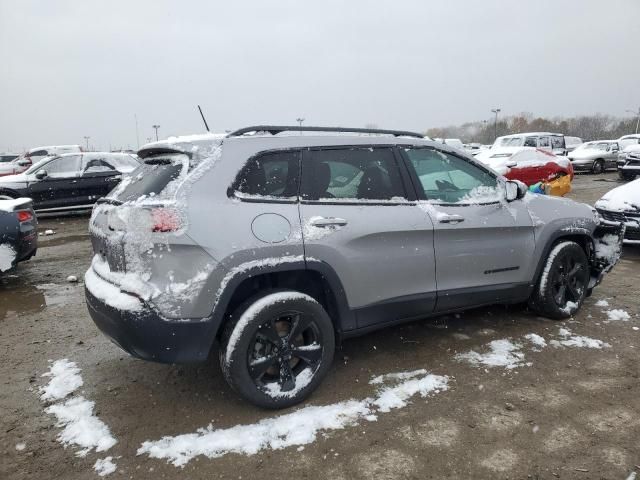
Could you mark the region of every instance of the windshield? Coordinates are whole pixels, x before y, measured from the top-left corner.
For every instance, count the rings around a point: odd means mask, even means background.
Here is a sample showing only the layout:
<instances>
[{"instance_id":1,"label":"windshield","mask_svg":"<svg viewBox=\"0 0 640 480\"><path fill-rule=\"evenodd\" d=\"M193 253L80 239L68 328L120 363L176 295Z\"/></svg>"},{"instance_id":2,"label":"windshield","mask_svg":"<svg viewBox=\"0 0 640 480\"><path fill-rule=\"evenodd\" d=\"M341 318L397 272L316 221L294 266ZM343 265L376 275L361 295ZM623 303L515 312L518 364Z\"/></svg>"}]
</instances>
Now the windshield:
<instances>
[{"instance_id":1,"label":"windshield","mask_svg":"<svg viewBox=\"0 0 640 480\"><path fill-rule=\"evenodd\" d=\"M29 174L33 173L38 170L41 166L47 163L54 158L56 157L52 156L48 156L43 158L39 161L35 163L24 172L25 174Z\"/></svg>"},{"instance_id":2,"label":"windshield","mask_svg":"<svg viewBox=\"0 0 640 480\"><path fill-rule=\"evenodd\" d=\"M585 150L593 150L606 151L609 145L608 143L604 142L596 142L592 143L587 143L580 146L576 149Z\"/></svg>"},{"instance_id":3,"label":"windshield","mask_svg":"<svg viewBox=\"0 0 640 480\"><path fill-rule=\"evenodd\" d=\"M515 147L522 146L524 142L524 137L506 137L499 140L498 146L505 147Z\"/></svg>"}]
</instances>

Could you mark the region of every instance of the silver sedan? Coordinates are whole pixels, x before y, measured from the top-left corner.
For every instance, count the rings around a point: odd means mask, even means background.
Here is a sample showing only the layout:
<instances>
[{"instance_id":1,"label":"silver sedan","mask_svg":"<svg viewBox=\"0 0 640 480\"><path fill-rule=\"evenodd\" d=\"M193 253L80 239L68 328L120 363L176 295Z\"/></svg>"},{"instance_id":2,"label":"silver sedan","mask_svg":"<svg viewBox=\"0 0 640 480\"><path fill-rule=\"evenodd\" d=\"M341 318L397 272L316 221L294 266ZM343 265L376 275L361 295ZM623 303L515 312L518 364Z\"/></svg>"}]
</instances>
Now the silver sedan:
<instances>
[{"instance_id":1,"label":"silver sedan","mask_svg":"<svg viewBox=\"0 0 640 480\"><path fill-rule=\"evenodd\" d=\"M601 141L593 141L584 143L568 154L568 157L575 171L590 171L594 173L602 173L608 168L617 168L617 160L619 149L618 143L614 140L603 140Z\"/></svg>"}]
</instances>

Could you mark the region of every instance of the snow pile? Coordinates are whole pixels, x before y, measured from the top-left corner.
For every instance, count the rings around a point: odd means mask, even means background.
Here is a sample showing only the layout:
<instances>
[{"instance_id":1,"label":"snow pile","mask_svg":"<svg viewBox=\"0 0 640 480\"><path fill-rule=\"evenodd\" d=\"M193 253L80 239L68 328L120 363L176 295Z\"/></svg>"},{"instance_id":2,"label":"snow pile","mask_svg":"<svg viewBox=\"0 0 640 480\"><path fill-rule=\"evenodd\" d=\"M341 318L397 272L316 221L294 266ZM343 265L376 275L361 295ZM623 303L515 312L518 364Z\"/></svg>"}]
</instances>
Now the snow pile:
<instances>
[{"instance_id":1,"label":"snow pile","mask_svg":"<svg viewBox=\"0 0 640 480\"><path fill-rule=\"evenodd\" d=\"M12 246L8 244L0 244L0 273L7 271L11 269L16 256L16 253Z\"/></svg>"},{"instance_id":2,"label":"snow pile","mask_svg":"<svg viewBox=\"0 0 640 480\"><path fill-rule=\"evenodd\" d=\"M606 300L603 299L596 302L595 306L600 307L609 307L609 304L607 300Z\"/></svg>"},{"instance_id":3,"label":"snow pile","mask_svg":"<svg viewBox=\"0 0 640 480\"><path fill-rule=\"evenodd\" d=\"M72 362L67 359L63 359L54 361L49 371L41 376L46 377L52 377L47 385L39 388L42 401L54 401L62 399L83 385L83 381L80 375L80 371L75 362Z\"/></svg>"},{"instance_id":4,"label":"snow pile","mask_svg":"<svg viewBox=\"0 0 640 480\"><path fill-rule=\"evenodd\" d=\"M52 405L44 411L57 417L57 427L65 427L57 437L64 446L75 445L83 448L75 454L83 458L93 449L97 452L106 451L117 443L107 426L93 414L94 402L87 400L81 396L69 398L66 402Z\"/></svg>"},{"instance_id":5,"label":"snow pile","mask_svg":"<svg viewBox=\"0 0 640 480\"><path fill-rule=\"evenodd\" d=\"M606 347L610 347L610 345L600 340L588 337L575 335L569 330L565 328L559 328L559 334L564 340L551 340L550 344L556 347L564 346L569 347L587 348L596 349L601 349Z\"/></svg>"},{"instance_id":6,"label":"snow pile","mask_svg":"<svg viewBox=\"0 0 640 480\"><path fill-rule=\"evenodd\" d=\"M310 368L306 368L295 377L295 386L291 390L285 391L281 391L281 385L277 382L265 384L266 392L271 398L289 398L295 395L310 384L313 378L314 371ZM319 345L317 348L321 348Z\"/></svg>"},{"instance_id":7,"label":"snow pile","mask_svg":"<svg viewBox=\"0 0 640 480\"><path fill-rule=\"evenodd\" d=\"M107 450L117 443L116 439L112 436L108 427L93 414L94 402L87 400L82 396L75 396L63 403L61 402L51 405L45 409L46 413L54 415L57 419L57 426L64 428L56 438L66 447L74 444L82 449L75 454L84 457L93 449L98 452ZM83 385L83 381L80 375L80 370L75 363L65 359L54 361L48 373L43 374L43 377L50 377L49 383L40 389L42 401L57 401L63 399Z\"/></svg>"},{"instance_id":8,"label":"snow pile","mask_svg":"<svg viewBox=\"0 0 640 480\"><path fill-rule=\"evenodd\" d=\"M105 476L115 472L116 470L116 464L113 463L113 459L111 456L105 457L107 458L97 460L94 465L94 469L98 474L100 476Z\"/></svg>"},{"instance_id":9,"label":"snow pile","mask_svg":"<svg viewBox=\"0 0 640 480\"><path fill-rule=\"evenodd\" d=\"M607 311L606 310L607 317L609 321L626 321L630 320L631 317L630 317L629 313L624 310L620 309L612 309Z\"/></svg>"},{"instance_id":10,"label":"snow pile","mask_svg":"<svg viewBox=\"0 0 640 480\"><path fill-rule=\"evenodd\" d=\"M531 333L524 336L524 338L530 342L536 347L538 347L533 350L539 351L547 346L547 343L545 339L541 336L534 333Z\"/></svg>"},{"instance_id":11,"label":"snow pile","mask_svg":"<svg viewBox=\"0 0 640 480\"><path fill-rule=\"evenodd\" d=\"M524 355L521 351L522 345L518 343L514 343L507 339L493 340L488 345L491 351L481 354L473 350L469 352L455 355L455 359L459 361L465 361L475 365L482 365L490 367L504 367L508 369L513 369L525 365L529 366L531 363L525 363L524 359Z\"/></svg>"},{"instance_id":12,"label":"snow pile","mask_svg":"<svg viewBox=\"0 0 640 480\"><path fill-rule=\"evenodd\" d=\"M197 456L202 455L212 458L217 458L230 453L252 455L266 449L279 450L287 447L307 445L315 441L319 433L327 432L357 425L361 421L376 421L376 413L387 413L392 409L404 407L412 396L419 394L424 397L447 389L448 377L421 373L421 378L411 378L389 387L381 388L376 398L368 398L361 400L351 400L323 406L309 406L288 414L264 419L254 424L239 425L225 429L214 429L211 425L205 429L199 429L196 433L179 435L174 437L168 436L156 441L145 441L137 452L138 456L147 453L150 457L166 459L175 466L183 466ZM396 380L417 376L416 372L404 372L375 378ZM384 382L380 379L375 384Z\"/></svg>"}]
</instances>

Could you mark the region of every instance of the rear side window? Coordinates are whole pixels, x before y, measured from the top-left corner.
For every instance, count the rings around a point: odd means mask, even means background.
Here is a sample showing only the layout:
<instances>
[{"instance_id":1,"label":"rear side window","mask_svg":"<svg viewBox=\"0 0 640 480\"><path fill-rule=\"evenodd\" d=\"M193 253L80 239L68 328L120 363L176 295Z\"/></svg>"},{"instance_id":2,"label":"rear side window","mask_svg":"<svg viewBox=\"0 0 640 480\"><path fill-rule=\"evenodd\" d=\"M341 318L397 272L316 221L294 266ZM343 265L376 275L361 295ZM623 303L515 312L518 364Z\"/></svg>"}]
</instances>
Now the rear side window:
<instances>
[{"instance_id":1,"label":"rear side window","mask_svg":"<svg viewBox=\"0 0 640 480\"><path fill-rule=\"evenodd\" d=\"M405 195L398 167L393 152L390 148L367 148L320 149L307 151L303 157L302 168L301 195L304 200L366 200L370 201L404 199Z\"/></svg>"},{"instance_id":2,"label":"rear side window","mask_svg":"<svg viewBox=\"0 0 640 480\"><path fill-rule=\"evenodd\" d=\"M525 147L537 147L537 137L526 137L524 144Z\"/></svg>"},{"instance_id":3,"label":"rear side window","mask_svg":"<svg viewBox=\"0 0 640 480\"><path fill-rule=\"evenodd\" d=\"M551 145L553 149L561 149L565 148L565 146L564 137L558 136L552 136L551 139Z\"/></svg>"},{"instance_id":4,"label":"rear side window","mask_svg":"<svg viewBox=\"0 0 640 480\"><path fill-rule=\"evenodd\" d=\"M239 198L268 197L279 199L296 200L298 195L300 151L281 151L279 152L266 152L250 159L241 172L234 186L235 193Z\"/></svg>"}]
</instances>

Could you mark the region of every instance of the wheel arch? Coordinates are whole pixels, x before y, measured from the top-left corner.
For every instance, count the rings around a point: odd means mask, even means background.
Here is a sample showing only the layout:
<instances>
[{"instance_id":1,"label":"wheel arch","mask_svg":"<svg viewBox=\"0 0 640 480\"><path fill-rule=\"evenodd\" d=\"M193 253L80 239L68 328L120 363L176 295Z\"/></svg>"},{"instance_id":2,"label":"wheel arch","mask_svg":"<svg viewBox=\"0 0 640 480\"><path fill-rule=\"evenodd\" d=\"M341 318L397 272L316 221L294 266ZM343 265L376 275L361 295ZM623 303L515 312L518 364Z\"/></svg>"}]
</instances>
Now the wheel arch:
<instances>
[{"instance_id":1,"label":"wheel arch","mask_svg":"<svg viewBox=\"0 0 640 480\"><path fill-rule=\"evenodd\" d=\"M297 291L307 294L319 302L325 309L331 319L336 334L340 336L343 331L355 328L355 316L349 308L343 286L334 270L324 262L300 260L296 262L287 263L266 268L262 267L251 268L235 275L228 281L218 300L213 312L213 320L218 326L215 339L219 339L232 312L237 308L248 298L263 290L276 289L288 289Z\"/></svg>"},{"instance_id":2,"label":"wheel arch","mask_svg":"<svg viewBox=\"0 0 640 480\"><path fill-rule=\"evenodd\" d=\"M591 232L585 228L572 228L572 231L560 230L550 237L546 244L542 254L539 258L534 277L532 281L532 285L536 285L549 255L554 246L563 241L572 241L580 245L585 252L589 261L591 261L594 248L594 243Z\"/></svg>"}]
</instances>

